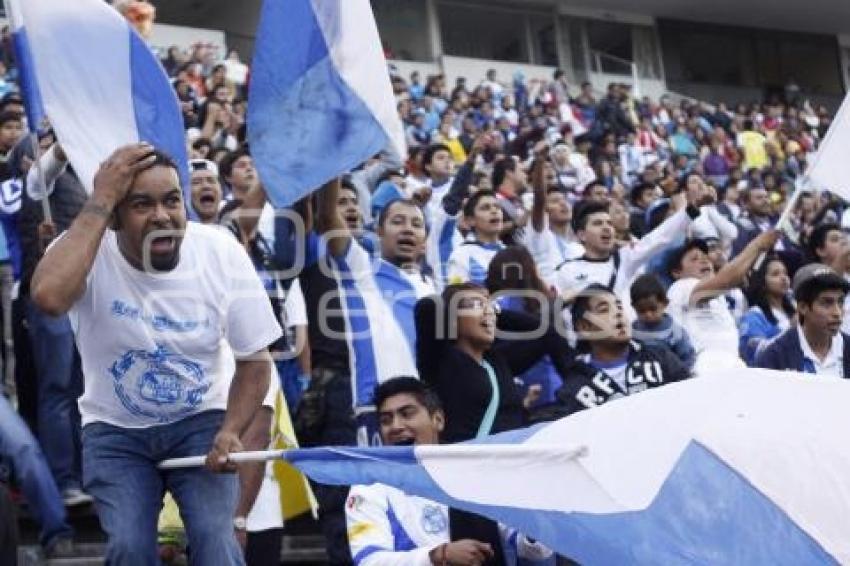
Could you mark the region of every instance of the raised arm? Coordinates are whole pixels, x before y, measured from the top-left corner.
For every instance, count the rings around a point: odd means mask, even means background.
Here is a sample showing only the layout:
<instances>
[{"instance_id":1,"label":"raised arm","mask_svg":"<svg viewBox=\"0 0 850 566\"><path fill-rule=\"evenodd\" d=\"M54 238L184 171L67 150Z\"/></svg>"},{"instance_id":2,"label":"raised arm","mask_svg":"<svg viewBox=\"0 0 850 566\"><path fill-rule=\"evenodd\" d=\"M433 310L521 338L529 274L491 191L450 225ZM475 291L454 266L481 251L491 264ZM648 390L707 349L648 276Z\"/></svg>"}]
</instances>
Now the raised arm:
<instances>
[{"instance_id":1,"label":"raised arm","mask_svg":"<svg viewBox=\"0 0 850 566\"><path fill-rule=\"evenodd\" d=\"M771 229L761 234L753 240L742 250L740 254L723 267L720 271L710 278L702 281L692 291L690 300L692 304L710 298L742 284L747 274L761 253L770 251L774 246L780 234L777 230Z\"/></svg>"},{"instance_id":2,"label":"raised arm","mask_svg":"<svg viewBox=\"0 0 850 566\"><path fill-rule=\"evenodd\" d=\"M443 197L442 204L444 210L450 216L454 216L461 210L464 200L468 195L470 186L472 182L475 165L478 157L490 143L490 136L486 133L481 133L474 141L466 160L457 171L451 186L447 194Z\"/></svg>"},{"instance_id":3,"label":"raised arm","mask_svg":"<svg viewBox=\"0 0 850 566\"><path fill-rule=\"evenodd\" d=\"M718 232L720 239L725 245L734 241L738 235L738 229L736 225L721 214L717 209L716 205L709 205L701 208L702 214L706 214L709 220L714 226Z\"/></svg>"},{"instance_id":4,"label":"raised arm","mask_svg":"<svg viewBox=\"0 0 850 566\"><path fill-rule=\"evenodd\" d=\"M136 174L154 163L153 147L146 143L138 143L119 148L103 163L95 176L93 193L66 233L49 248L35 269L31 285L31 298L45 313L56 316L66 313L86 290L86 281L92 267L104 233L111 223L115 209L130 189Z\"/></svg>"},{"instance_id":5,"label":"raised arm","mask_svg":"<svg viewBox=\"0 0 850 566\"><path fill-rule=\"evenodd\" d=\"M52 194L57 178L65 171L68 162L67 157L58 142L52 145L38 160L38 163L34 163L27 174L25 183L27 194L30 199L38 201ZM41 173L38 172L40 167Z\"/></svg>"},{"instance_id":6,"label":"raised arm","mask_svg":"<svg viewBox=\"0 0 850 566\"><path fill-rule=\"evenodd\" d=\"M650 257L666 248L675 242L685 234L689 225L701 212L693 205L686 203L684 194L680 193L673 196L671 205L679 211L668 218L652 231L643 236L634 247L628 250L628 255L624 254L623 272L630 273L645 264Z\"/></svg>"},{"instance_id":7,"label":"raised arm","mask_svg":"<svg viewBox=\"0 0 850 566\"><path fill-rule=\"evenodd\" d=\"M319 233L325 235L329 252L333 257L341 257L351 242L351 235L338 211L337 203L340 191L340 179L334 179L323 186L317 194L318 202L316 220L316 228Z\"/></svg>"},{"instance_id":8,"label":"raised arm","mask_svg":"<svg viewBox=\"0 0 850 566\"><path fill-rule=\"evenodd\" d=\"M532 171L533 201L531 219L533 230L538 233L542 232L545 226L546 189L544 169L548 151L548 145L544 142L539 142L534 149L534 161Z\"/></svg>"}]
</instances>

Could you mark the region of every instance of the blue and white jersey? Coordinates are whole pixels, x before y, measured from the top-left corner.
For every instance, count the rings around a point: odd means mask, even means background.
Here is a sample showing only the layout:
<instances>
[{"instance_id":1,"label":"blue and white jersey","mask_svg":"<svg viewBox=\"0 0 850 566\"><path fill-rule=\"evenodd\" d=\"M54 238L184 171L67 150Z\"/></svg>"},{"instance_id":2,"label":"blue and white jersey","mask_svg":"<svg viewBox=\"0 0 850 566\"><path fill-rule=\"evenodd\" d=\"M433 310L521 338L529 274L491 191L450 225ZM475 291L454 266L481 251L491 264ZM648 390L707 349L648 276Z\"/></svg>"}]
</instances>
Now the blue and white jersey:
<instances>
[{"instance_id":1,"label":"blue and white jersey","mask_svg":"<svg viewBox=\"0 0 850 566\"><path fill-rule=\"evenodd\" d=\"M424 498L408 495L396 488L377 483L368 486L362 485L352 486L345 506L349 547L356 566L432 566L428 553L441 544L450 542L448 507ZM514 530L500 525L500 531L506 558L511 564L516 563L516 556L535 562L547 561L553 556L551 551L540 543L532 542Z\"/></svg>"},{"instance_id":2,"label":"blue and white jersey","mask_svg":"<svg viewBox=\"0 0 850 566\"><path fill-rule=\"evenodd\" d=\"M453 175L444 182L440 184L434 184L433 180L429 180L429 185L432 191L431 196L429 201L429 205L440 206L444 197L448 192L454 181Z\"/></svg>"},{"instance_id":3,"label":"blue and white jersey","mask_svg":"<svg viewBox=\"0 0 850 566\"><path fill-rule=\"evenodd\" d=\"M554 245L553 254L554 260L554 264L556 268L565 261L581 257L585 252L584 246L576 240L569 239L552 231L550 231Z\"/></svg>"},{"instance_id":4,"label":"blue and white jersey","mask_svg":"<svg viewBox=\"0 0 850 566\"><path fill-rule=\"evenodd\" d=\"M651 256L673 245L681 234L685 233L692 220L684 209L668 218L660 225L637 242L626 245L616 250L606 259L588 258L584 256L568 260L556 268L555 276L559 293L578 293L591 284L598 284L611 288L620 299L628 304L629 288L635 276L639 274Z\"/></svg>"},{"instance_id":5,"label":"blue and white jersey","mask_svg":"<svg viewBox=\"0 0 850 566\"><path fill-rule=\"evenodd\" d=\"M457 228L459 214L450 216L441 205L430 207L430 223L426 246L426 261L432 269L438 289L442 289L448 281L448 265L453 251L463 243L463 236Z\"/></svg>"},{"instance_id":6,"label":"blue and white jersey","mask_svg":"<svg viewBox=\"0 0 850 566\"><path fill-rule=\"evenodd\" d=\"M468 282L484 285L489 265L495 255L506 247L501 242L489 243L483 243L476 240L468 240L459 246L452 252L448 264L448 284L454 284Z\"/></svg>"},{"instance_id":7,"label":"blue and white jersey","mask_svg":"<svg viewBox=\"0 0 850 566\"><path fill-rule=\"evenodd\" d=\"M433 279L417 271L408 272L381 258L374 258L360 245L352 240L344 257L334 258L335 272L339 287L340 301L346 326L344 339L348 342L352 377L354 407L364 408L372 406L372 399L375 386L392 377L418 375L415 357L415 341L414 306L420 298L437 293Z\"/></svg>"}]
</instances>

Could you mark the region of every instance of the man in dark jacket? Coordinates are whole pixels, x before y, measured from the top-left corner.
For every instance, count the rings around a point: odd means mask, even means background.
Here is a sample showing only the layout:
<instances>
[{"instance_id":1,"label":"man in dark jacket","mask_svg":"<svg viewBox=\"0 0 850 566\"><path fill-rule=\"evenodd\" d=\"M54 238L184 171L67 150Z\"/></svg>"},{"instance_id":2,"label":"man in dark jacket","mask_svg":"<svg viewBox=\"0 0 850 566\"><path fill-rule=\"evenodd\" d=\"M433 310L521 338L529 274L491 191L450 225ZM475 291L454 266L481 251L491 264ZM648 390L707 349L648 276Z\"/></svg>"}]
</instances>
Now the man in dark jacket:
<instances>
[{"instance_id":1,"label":"man in dark jacket","mask_svg":"<svg viewBox=\"0 0 850 566\"><path fill-rule=\"evenodd\" d=\"M608 92L606 97L600 103L597 109L596 122L592 131L595 138L599 139L606 134L613 133L618 139L625 136L629 132L634 132L634 126L630 121L623 108L623 98L621 87L615 83L611 83L608 87Z\"/></svg>"},{"instance_id":2,"label":"man in dark jacket","mask_svg":"<svg viewBox=\"0 0 850 566\"><path fill-rule=\"evenodd\" d=\"M797 371L816 374L820 376L844 378L850 377L850 336L841 332L844 300L850 288L850 283L828 266L815 263L801 268L794 277L793 288L798 310L799 324L791 327L757 352L754 366L762 368Z\"/></svg>"},{"instance_id":3,"label":"man in dark jacket","mask_svg":"<svg viewBox=\"0 0 850 566\"><path fill-rule=\"evenodd\" d=\"M568 414L603 404L614 399L689 378L689 371L670 350L662 346L650 346L631 339L631 325L626 316L621 302L613 292L601 285L590 285L576 298L572 310L573 324L581 342L588 346L589 352L578 356L576 365L557 395L562 414Z\"/></svg>"}]
</instances>

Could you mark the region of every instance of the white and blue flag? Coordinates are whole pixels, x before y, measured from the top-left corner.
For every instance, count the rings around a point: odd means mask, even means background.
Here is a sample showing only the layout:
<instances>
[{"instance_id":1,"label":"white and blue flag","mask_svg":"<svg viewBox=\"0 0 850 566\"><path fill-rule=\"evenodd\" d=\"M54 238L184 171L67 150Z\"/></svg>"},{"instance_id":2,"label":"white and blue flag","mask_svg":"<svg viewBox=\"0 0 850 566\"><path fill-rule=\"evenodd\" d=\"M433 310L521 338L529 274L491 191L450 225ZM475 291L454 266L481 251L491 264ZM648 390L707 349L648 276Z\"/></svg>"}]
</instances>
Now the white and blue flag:
<instances>
[{"instance_id":1,"label":"white and blue flag","mask_svg":"<svg viewBox=\"0 0 850 566\"><path fill-rule=\"evenodd\" d=\"M404 136L390 84L386 64L369 0L266 0L263 5L253 59L248 114L248 138L254 160L269 198L276 207L286 207L331 179L350 170L389 145L393 145L399 155L405 155Z\"/></svg>"},{"instance_id":2,"label":"white and blue flag","mask_svg":"<svg viewBox=\"0 0 850 566\"><path fill-rule=\"evenodd\" d=\"M20 89L25 101L25 108L29 129L37 132L45 117L41 96L35 76L26 28L23 24L22 18L18 6L19 0L5 0L4 3L9 20L11 24L13 45L16 57L16 64L18 71L18 81Z\"/></svg>"},{"instance_id":3,"label":"white and blue flag","mask_svg":"<svg viewBox=\"0 0 850 566\"><path fill-rule=\"evenodd\" d=\"M544 543L559 553L586 565L633 564L720 564L777 565L850 563L850 448L845 431L850 430L850 382L762 370L743 369L730 376L688 380L635 395L549 423L461 444L374 448L323 448L287 451L284 457L318 482L329 484L386 484L415 495L492 518Z\"/></svg>"},{"instance_id":4,"label":"white and blue flag","mask_svg":"<svg viewBox=\"0 0 850 566\"><path fill-rule=\"evenodd\" d=\"M175 93L159 61L144 41L124 18L103 0L7 0L24 97L31 129L37 129L46 115L83 185L91 193L94 176L100 164L120 146L145 140L172 157L180 169L184 189L189 190L186 145L182 116Z\"/></svg>"}]
</instances>

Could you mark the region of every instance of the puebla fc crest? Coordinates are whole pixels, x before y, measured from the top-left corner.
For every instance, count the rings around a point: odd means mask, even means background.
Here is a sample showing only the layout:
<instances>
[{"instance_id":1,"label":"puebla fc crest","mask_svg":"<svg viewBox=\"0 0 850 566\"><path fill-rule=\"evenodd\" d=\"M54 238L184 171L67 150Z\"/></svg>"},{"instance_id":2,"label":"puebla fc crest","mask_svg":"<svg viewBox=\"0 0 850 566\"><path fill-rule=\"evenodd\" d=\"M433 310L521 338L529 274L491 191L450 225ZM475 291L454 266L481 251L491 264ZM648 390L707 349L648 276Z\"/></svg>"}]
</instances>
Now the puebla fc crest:
<instances>
[{"instance_id":1,"label":"puebla fc crest","mask_svg":"<svg viewBox=\"0 0 850 566\"><path fill-rule=\"evenodd\" d=\"M130 350L113 363L109 370L113 378L114 389L123 406L132 414L152 419L163 423L172 421L192 413L200 406L211 384L200 365L178 354L169 351L165 345L157 343L157 348L151 352L140 350Z\"/></svg>"}]
</instances>

